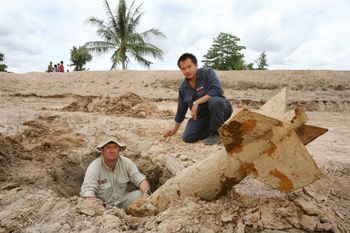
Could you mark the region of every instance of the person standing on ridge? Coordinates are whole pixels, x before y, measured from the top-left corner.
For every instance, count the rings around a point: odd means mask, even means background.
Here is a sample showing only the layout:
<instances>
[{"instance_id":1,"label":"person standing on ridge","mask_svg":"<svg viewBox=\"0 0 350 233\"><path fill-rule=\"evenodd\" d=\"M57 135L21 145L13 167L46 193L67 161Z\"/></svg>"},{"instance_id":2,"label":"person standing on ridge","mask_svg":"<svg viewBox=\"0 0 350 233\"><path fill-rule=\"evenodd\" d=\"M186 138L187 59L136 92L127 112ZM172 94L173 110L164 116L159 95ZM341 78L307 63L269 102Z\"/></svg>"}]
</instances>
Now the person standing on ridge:
<instances>
[{"instance_id":1,"label":"person standing on ridge","mask_svg":"<svg viewBox=\"0 0 350 233\"><path fill-rule=\"evenodd\" d=\"M48 66L47 72L53 72L54 70L53 64L51 60Z\"/></svg>"},{"instance_id":2,"label":"person standing on ridge","mask_svg":"<svg viewBox=\"0 0 350 233\"><path fill-rule=\"evenodd\" d=\"M63 61L61 61L60 64L59 68L59 72L65 72L64 69Z\"/></svg>"}]
</instances>

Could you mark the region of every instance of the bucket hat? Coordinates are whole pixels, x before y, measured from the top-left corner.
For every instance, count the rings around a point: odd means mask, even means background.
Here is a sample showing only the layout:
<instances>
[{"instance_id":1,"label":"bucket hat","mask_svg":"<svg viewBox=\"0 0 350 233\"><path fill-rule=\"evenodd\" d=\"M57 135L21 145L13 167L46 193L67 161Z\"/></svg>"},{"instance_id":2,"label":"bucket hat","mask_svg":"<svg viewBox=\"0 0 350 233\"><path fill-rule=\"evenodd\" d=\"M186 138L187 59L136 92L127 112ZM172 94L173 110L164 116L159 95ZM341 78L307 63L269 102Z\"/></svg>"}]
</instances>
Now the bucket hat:
<instances>
[{"instance_id":1,"label":"bucket hat","mask_svg":"<svg viewBox=\"0 0 350 233\"><path fill-rule=\"evenodd\" d=\"M97 145L96 149L100 151L102 151L103 147L107 144L111 142L113 142L117 144L120 148L120 151L124 151L126 149L126 145L120 141L117 137L113 136L108 136L106 137L102 140L100 144Z\"/></svg>"}]
</instances>

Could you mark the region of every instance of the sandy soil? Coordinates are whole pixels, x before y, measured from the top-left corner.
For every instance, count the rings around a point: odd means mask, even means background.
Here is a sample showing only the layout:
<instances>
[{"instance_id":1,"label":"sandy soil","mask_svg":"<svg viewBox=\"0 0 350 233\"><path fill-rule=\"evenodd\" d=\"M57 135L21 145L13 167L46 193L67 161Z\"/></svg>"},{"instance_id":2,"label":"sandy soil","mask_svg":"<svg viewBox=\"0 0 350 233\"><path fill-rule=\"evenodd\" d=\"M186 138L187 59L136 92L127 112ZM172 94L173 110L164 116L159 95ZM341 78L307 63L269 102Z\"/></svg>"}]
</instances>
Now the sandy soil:
<instances>
[{"instance_id":1,"label":"sandy soil","mask_svg":"<svg viewBox=\"0 0 350 233\"><path fill-rule=\"evenodd\" d=\"M104 134L115 134L122 138L128 145L125 155L133 159L152 182L152 188L156 189L172 176L164 165L164 158L172 155L184 168L223 148L222 145L206 146L201 143L187 144L180 139L184 124L177 135L166 141L161 136L164 131L173 125L173 119L176 108L177 89L182 80L182 73L174 71L115 71L111 72L75 72L60 74L31 73L23 74L0 74L0 232L211 232L349 232L350 226L350 145L350 71L241 71L219 72L227 98L233 103L235 113L242 108L257 109L283 87L288 87L288 108L300 107L306 110L311 124L328 128L329 132L306 146L322 171L322 178L307 187L292 193L282 193L268 187L251 177L247 177L226 195L211 202L191 198L175 203L166 211L151 217L132 217L122 210L94 202L84 202L78 195L86 167L98 154L94 148Z\"/></svg>"}]
</instances>

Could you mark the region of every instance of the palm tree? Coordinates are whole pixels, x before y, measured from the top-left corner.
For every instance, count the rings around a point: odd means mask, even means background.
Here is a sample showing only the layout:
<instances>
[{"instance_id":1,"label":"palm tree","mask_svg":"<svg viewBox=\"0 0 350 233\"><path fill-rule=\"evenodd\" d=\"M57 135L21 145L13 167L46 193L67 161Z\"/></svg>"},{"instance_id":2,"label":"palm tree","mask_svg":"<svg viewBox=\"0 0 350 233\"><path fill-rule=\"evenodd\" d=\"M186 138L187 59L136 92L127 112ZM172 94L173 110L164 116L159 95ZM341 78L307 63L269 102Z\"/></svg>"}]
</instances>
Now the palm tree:
<instances>
[{"instance_id":1,"label":"palm tree","mask_svg":"<svg viewBox=\"0 0 350 233\"><path fill-rule=\"evenodd\" d=\"M106 11L108 19L107 22L95 17L91 17L86 21L98 27L97 35L101 37L103 41L94 41L88 42L84 45L91 51L98 54L103 54L112 51L113 53L111 59L112 63L111 70L116 68L117 64L121 64L123 70L127 68L128 63L130 63L129 55L138 62L148 67L153 63L144 57L151 54L154 59L162 58L163 51L154 45L148 42L151 36L159 36L165 38L165 35L158 30L153 28L141 33L136 32L136 28L140 22L142 14L141 9L142 3L133 10L135 1L133 1L129 9L128 9L124 0L120 0L115 12L113 13L109 5L107 0L105 0Z\"/></svg>"},{"instance_id":2,"label":"palm tree","mask_svg":"<svg viewBox=\"0 0 350 233\"><path fill-rule=\"evenodd\" d=\"M84 67L86 63L91 61L92 59L92 55L90 54L88 49L84 46L79 46L79 48L78 48L74 46L73 47L70 52L71 56L70 57L71 62L73 63L68 66L74 66L74 71L80 71L85 70L85 67Z\"/></svg>"}]
</instances>

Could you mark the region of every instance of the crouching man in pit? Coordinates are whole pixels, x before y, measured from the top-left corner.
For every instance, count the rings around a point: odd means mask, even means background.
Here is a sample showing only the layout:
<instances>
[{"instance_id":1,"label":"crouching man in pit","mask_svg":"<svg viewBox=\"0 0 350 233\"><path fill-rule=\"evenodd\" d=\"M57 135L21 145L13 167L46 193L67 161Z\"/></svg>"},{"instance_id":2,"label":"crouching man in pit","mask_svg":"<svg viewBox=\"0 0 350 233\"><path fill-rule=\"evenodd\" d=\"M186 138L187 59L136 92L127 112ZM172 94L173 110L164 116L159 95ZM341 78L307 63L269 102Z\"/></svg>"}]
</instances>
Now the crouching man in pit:
<instances>
[{"instance_id":1,"label":"crouching man in pit","mask_svg":"<svg viewBox=\"0 0 350 233\"><path fill-rule=\"evenodd\" d=\"M80 197L87 198L100 198L104 203L113 205L120 208L127 209L130 203L140 198L147 198L150 194L150 186L144 175L140 173L135 163L125 157L120 155L120 152L126 149L126 146L115 137L108 137L97 146L97 150L101 151L101 156L92 162L87 169L81 189ZM126 189L129 181L131 182L140 189L128 193Z\"/></svg>"}]
</instances>

